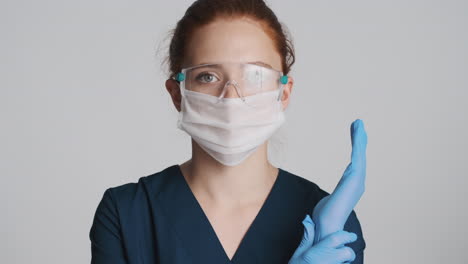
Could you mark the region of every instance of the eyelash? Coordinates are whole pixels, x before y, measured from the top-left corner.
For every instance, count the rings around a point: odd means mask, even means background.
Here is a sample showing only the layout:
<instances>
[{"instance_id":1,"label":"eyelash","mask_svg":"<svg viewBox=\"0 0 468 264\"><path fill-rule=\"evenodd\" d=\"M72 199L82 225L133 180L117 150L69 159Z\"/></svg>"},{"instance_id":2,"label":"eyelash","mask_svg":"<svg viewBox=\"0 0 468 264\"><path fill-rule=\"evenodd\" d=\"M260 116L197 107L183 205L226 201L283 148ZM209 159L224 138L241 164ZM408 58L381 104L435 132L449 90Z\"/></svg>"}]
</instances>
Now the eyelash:
<instances>
[{"instance_id":1,"label":"eyelash","mask_svg":"<svg viewBox=\"0 0 468 264\"><path fill-rule=\"evenodd\" d=\"M210 73L203 73L199 74L196 78L196 80L200 80L202 77L207 76L212 76L217 79L218 79L216 76ZM208 83L210 83L209 81Z\"/></svg>"}]
</instances>

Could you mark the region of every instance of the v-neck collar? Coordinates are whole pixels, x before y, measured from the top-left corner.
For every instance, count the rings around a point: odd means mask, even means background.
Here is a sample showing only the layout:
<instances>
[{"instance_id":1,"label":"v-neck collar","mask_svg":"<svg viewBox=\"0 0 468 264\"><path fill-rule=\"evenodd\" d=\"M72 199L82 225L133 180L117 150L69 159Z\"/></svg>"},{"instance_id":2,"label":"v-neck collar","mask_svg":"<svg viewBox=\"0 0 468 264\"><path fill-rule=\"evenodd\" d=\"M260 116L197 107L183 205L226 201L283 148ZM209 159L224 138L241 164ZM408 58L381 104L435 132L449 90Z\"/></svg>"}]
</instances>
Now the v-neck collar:
<instances>
[{"instance_id":1,"label":"v-neck collar","mask_svg":"<svg viewBox=\"0 0 468 264\"><path fill-rule=\"evenodd\" d=\"M305 211L300 207L304 202L303 197L288 193L288 184L285 184L287 172L279 168L277 177L261 208L246 232L231 261L228 257L216 233L209 220L185 179L179 165L177 164L170 167L170 175L165 190L159 194L158 199L162 206L163 212L173 226L175 233L182 242L194 263L210 263L223 264L246 263L268 263L267 259L278 260L285 253L276 251L274 247L281 243L287 238L294 237L296 241L301 238L303 230L301 224ZM297 228L292 232L290 227L291 223L297 223ZM300 213L286 213L289 211L298 212L298 208Z\"/></svg>"}]
</instances>

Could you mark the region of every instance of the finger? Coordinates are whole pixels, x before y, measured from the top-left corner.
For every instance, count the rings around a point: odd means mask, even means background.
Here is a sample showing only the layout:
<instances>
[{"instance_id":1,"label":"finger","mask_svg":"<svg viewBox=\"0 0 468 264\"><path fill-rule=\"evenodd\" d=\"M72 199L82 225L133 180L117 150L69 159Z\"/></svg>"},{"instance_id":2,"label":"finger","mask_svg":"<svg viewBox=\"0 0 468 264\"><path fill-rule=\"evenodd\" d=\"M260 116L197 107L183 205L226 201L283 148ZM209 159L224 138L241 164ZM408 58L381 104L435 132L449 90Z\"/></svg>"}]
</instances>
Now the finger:
<instances>
[{"instance_id":1,"label":"finger","mask_svg":"<svg viewBox=\"0 0 468 264\"><path fill-rule=\"evenodd\" d=\"M353 249L349 247L343 247L337 249L337 255L340 262L340 263L347 262L351 262L355 260L356 256L356 255Z\"/></svg>"},{"instance_id":2,"label":"finger","mask_svg":"<svg viewBox=\"0 0 468 264\"><path fill-rule=\"evenodd\" d=\"M367 137L363 128L362 120L358 119L352 124L351 129L353 148L352 156L355 159L349 164L331 195L319 201L314 210L313 217L317 224L315 240L319 241L328 235L339 230L343 230L344 225L353 209L364 193L365 187L365 146L367 141Z\"/></svg>"},{"instance_id":3,"label":"finger","mask_svg":"<svg viewBox=\"0 0 468 264\"><path fill-rule=\"evenodd\" d=\"M357 240L357 236L355 233L349 232L342 230L335 232L327 236L322 240L318 243L326 247L335 248L343 246L345 244L351 243Z\"/></svg>"},{"instance_id":4,"label":"finger","mask_svg":"<svg viewBox=\"0 0 468 264\"><path fill-rule=\"evenodd\" d=\"M309 215L308 213L302 222L302 223L304 227L304 233L300 244L296 250L296 254L297 254L301 255L304 251L310 248L313 244L315 233L315 224Z\"/></svg>"},{"instance_id":5,"label":"finger","mask_svg":"<svg viewBox=\"0 0 468 264\"><path fill-rule=\"evenodd\" d=\"M350 128L351 132L352 149L351 160L351 161L355 166L360 167L364 165L366 165L362 163L365 162L365 158L367 142L367 134L364 128L364 124L362 120L360 119L356 119L352 124Z\"/></svg>"},{"instance_id":6,"label":"finger","mask_svg":"<svg viewBox=\"0 0 468 264\"><path fill-rule=\"evenodd\" d=\"M313 240L315 233L315 224L313 220L311 218L309 214L306 214L306 216L303 221L303 224L305 228L304 236L303 237L305 241L313 241Z\"/></svg>"},{"instance_id":7,"label":"finger","mask_svg":"<svg viewBox=\"0 0 468 264\"><path fill-rule=\"evenodd\" d=\"M352 148L351 161L344 172L342 177L336 188L342 190L336 190L337 193L342 192L345 190L351 194L356 193L361 193L364 191L366 172L366 156L367 137L362 120L358 119L352 123L351 128ZM348 200L350 196L344 195L343 199ZM358 200L354 199L353 203L356 203ZM351 205L354 207L355 204Z\"/></svg>"}]
</instances>

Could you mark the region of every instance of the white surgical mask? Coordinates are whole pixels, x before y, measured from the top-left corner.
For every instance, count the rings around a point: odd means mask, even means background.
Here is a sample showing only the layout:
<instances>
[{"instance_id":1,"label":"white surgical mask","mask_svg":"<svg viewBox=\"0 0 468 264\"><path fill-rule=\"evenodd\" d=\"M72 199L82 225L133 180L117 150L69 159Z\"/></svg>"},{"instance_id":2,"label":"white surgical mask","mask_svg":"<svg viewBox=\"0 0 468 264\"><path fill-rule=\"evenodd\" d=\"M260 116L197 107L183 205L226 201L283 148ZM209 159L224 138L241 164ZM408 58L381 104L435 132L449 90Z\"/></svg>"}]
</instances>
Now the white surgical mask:
<instances>
[{"instance_id":1,"label":"white surgical mask","mask_svg":"<svg viewBox=\"0 0 468 264\"><path fill-rule=\"evenodd\" d=\"M219 98L215 96L188 90L184 90L182 94L181 109L177 123L177 127L190 135L200 146L206 152L219 162L227 166L234 166L239 164L244 161L247 157L257 150L260 145L270 138L283 123L285 118L281 102L278 98L278 90L264 92L249 96L244 97L245 102L240 97L232 98Z\"/></svg>"}]
</instances>

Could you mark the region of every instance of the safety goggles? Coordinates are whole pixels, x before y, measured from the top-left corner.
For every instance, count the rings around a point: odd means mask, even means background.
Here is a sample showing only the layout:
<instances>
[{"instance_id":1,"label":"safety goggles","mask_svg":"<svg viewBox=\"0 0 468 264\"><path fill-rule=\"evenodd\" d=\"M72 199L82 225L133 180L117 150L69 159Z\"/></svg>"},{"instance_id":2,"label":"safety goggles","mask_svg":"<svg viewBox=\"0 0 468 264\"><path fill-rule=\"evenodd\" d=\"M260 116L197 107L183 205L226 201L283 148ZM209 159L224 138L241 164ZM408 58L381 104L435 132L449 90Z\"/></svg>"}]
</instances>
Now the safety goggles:
<instances>
[{"instance_id":1,"label":"safety goggles","mask_svg":"<svg viewBox=\"0 0 468 264\"><path fill-rule=\"evenodd\" d=\"M288 77L281 72L274 69L255 64L250 63L228 62L220 63L202 64L190 67L184 68L176 75L175 79L179 81L181 90L186 90L211 95L219 99L224 98L229 85L234 86L235 90L240 98L244 101L247 97L261 93L277 91L278 93L276 100L280 100L284 84L288 83Z\"/></svg>"}]
</instances>

